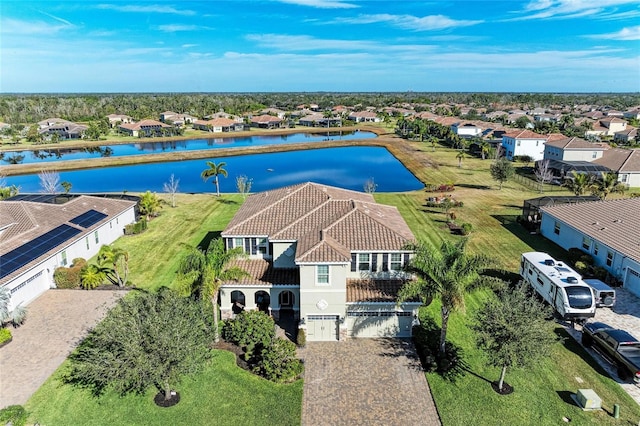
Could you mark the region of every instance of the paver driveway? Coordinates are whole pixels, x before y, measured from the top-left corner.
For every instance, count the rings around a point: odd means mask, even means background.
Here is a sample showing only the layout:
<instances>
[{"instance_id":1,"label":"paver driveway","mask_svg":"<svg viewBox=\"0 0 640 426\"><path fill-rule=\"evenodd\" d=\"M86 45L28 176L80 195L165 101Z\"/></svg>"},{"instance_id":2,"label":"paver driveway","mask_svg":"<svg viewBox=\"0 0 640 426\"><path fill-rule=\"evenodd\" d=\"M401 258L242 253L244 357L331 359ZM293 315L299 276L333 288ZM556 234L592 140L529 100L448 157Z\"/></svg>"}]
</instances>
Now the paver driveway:
<instances>
[{"instance_id":1,"label":"paver driveway","mask_svg":"<svg viewBox=\"0 0 640 426\"><path fill-rule=\"evenodd\" d=\"M441 425L429 387L412 343L398 339L351 339L343 342L310 342L300 354L305 359L302 424L306 426L339 425Z\"/></svg>"},{"instance_id":2,"label":"paver driveway","mask_svg":"<svg viewBox=\"0 0 640 426\"><path fill-rule=\"evenodd\" d=\"M25 404L28 399L61 364L86 334L105 314L125 292L100 290L91 291L77 290L49 290L29 304L26 323L17 329L11 329L14 340L0 350L0 408L15 404Z\"/></svg>"}]
</instances>

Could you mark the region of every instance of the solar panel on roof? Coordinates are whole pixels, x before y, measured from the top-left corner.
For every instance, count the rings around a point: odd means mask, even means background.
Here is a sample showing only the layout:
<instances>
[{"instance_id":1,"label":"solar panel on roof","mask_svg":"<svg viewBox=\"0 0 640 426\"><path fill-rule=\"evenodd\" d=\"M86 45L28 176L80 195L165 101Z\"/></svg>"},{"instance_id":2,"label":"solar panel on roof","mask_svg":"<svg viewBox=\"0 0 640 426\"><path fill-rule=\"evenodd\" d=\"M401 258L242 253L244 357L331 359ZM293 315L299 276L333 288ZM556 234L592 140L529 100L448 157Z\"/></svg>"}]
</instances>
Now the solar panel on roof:
<instances>
[{"instance_id":1,"label":"solar panel on roof","mask_svg":"<svg viewBox=\"0 0 640 426\"><path fill-rule=\"evenodd\" d=\"M56 247L67 241L83 231L65 224L64 224L44 234L1 256L0 257L0 278L3 278L14 272L34 260Z\"/></svg>"},{"instance_id":2,"label":"solar panel on roof","mask_svg":"<svg viewBox=\"0 0 640 426\"><path fill-rule=\"evenodd\" d=\"M69 222L84 227L82 228L87 228L107 217L107 215L92 209L70 220Z\"/></svg>"}]
</instances>

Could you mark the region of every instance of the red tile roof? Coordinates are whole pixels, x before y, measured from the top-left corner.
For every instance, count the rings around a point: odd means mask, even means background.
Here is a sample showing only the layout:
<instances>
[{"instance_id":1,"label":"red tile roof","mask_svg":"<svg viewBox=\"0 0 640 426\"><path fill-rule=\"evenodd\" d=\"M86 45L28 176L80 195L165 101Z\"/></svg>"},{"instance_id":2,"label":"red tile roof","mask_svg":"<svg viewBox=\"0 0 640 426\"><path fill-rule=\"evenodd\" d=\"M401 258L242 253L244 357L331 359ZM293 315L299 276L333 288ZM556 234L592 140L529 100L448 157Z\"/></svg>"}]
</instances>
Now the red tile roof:
<instances>
[{"instance_id":1,"label":"red tile roof","mask_svg":"<svg viewBox=\"0 0 640 426\"><path fill-rule=\"evenodd\" d=\"M519 130L515 131L509 132L504 135L505 137L509 137L515 139L546 139L547 137L543 135L539 134L536 133L530 130Z\"/></svg>"}]
</instances>

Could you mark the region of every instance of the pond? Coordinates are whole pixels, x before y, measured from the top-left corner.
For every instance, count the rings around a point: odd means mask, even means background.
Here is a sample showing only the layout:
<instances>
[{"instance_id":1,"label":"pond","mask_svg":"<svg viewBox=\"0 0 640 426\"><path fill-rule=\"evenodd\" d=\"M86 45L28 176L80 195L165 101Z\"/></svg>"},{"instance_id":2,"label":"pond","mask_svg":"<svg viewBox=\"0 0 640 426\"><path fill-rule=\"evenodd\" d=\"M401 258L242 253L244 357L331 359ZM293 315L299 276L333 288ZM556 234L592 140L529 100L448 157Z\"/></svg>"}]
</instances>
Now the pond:
<instances>
[{"instance_id":1,"label":"pond","mask_svg":"<svg viewBox=\"0 0 640 426\"><path fill-rule=\"evenodd\" d=\"M138 192L149 190L161 193L165 184L173 173L179 181L179 192L192 193L215 192L214 178L205 183L200 177L200 173L207 168L206 161L225 162L224 169L229 173L227 178L220 176L220 192L236 193L236 176L245 175L252 180L252 193L309 181L360 191L367 180L373 178L379 192L400 192L420 189L424 186L410 171L383 147L340 147L287 152L246 155L232 157L191 160L60 172L60 180L72 183L72 192L86 193L131 191ZM5 177L7 185L19 185L21 193L41 192L38 175L21 175Z\"/></svg>"},{"instance_id":2,"label":"pond","mask_svg":"<svg viewBox=\"0 0 640 426\"><path fill-rule=\"evenodd\" d=\"M297 133L285 135L270 135L243 137L212 138L174 141L154 142L149 139L140 139L137 143L108 145L82 148L67 148L0 152L0 159L3 164L21 164L50 162L64 160L72 160L160 153L242 147L317 142L331 140L347 140L376 138L376 133L364 131L332 131L319 133Z\"/></svg>"}]
</instances>

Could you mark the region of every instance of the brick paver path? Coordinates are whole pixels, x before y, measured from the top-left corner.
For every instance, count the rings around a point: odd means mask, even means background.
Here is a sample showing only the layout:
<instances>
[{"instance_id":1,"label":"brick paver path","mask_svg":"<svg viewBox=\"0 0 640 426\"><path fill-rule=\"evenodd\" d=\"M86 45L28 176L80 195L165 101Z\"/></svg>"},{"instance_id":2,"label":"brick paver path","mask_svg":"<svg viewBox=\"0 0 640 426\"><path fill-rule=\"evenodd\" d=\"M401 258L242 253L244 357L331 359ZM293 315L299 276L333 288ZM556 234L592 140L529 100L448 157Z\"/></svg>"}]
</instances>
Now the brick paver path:
<instances>
[{"instance_id":1,"label":"brick paver path","mask_svg":"<svg viewBox=\"0 0 640 426\"><path fill-rule=\"evenodd\" d=\"M93 291L75 290L50 290L28 305L27 320L23 326L11 330L14 340L0 350L0 408L15 404L25 404L29 398L61 364L85 335L125 293L124 291L109 291L97 290Z\"/></svg>"},{"instance_id":2,"label":"brick paver path","mask_svg":"<svg viewBox=\"0 0 640 426\"><path fill-rule=\"evenodd\" d=\"M408 341L397 339L352 339L341 342L311 342L299 353L305 362L302 420L303 426L342 425L418 425L425 426L441 424L426 378L412 344Z\"/></svg>"}]
</instances>

